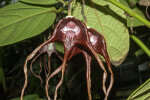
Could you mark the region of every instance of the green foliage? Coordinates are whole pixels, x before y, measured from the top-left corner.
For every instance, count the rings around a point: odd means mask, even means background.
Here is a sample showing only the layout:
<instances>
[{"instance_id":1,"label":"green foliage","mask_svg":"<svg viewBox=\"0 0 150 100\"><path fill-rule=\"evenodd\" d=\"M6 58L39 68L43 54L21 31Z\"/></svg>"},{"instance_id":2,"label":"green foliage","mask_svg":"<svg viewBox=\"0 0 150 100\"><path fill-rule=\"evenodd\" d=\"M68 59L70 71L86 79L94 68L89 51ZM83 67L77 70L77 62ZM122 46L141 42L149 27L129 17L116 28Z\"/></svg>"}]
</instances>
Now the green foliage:
<instances>
[{"instance_id":1,"label":"green foliage","mask_svg":"<svg viewBox=\"0 0 150 100\"><path fill-rule=\"evenodd\" d=\"M31 95L27 95L23 97L23 100L41 100L37 94L33 94ZM20 96L19 98L15 98L11 100L20 100Z\"/></svg>"},{"instance_id":2,"label":"green foliage","mask_svg":"<svg viewBox=\"0 0 150 100\"><path fill-rule=\"evenodd\" d=\"M133 7L137 4L138 0L128 0L129 5L132 7ZM127 0L123 0L125 1Z\"/></svg>"},{"instance_id":3,"label":"green foliage","mask_svg":"<svg viewBox=\"0 0 150 100\"><path fill-rule=\"evenodd\" d=\"M85 6L84 11L87 18L87 25L93 28L94 28L104 36L106 40L107 46L107 50L112 63L117 66L122 63L122 62L126 56L128 52L129 48L129 35L127 27L125 25L125 19L124 12L120 9L112 4L108 2L99 0L100 1L94 0L92 1L94 2L86 2L87 5ZM74 4L73 12L73 16L78 18L79 19L83 20L83 18L80 11L81 11L81 4L78 2Z\"/></svg>"},{"instance_id":4,"label":"green foliage","mask_svg":"<svg viewBox=\"0 0 150 100\"><path fill-rule=\"evenodd\" d=\"M19 2L12 4L0 9L0 46L2 46L14 43L31 37L35 36L39 34L45 30L52 25L55 19L56 15L53 11L56 9L53 7L43 7L30 5Z\"/></svg>"},{"instance_id":5,"label":"green foliage","mask_svg":"<svg viewBox=\"0 0 150 100\"><path fill-rule=\"evenodd\" d=\"M38 5L52 5L57 3L59 1L55 0L19 0L26 3L24 3L18 2L5 7L1 9L0 10L0 21L1 19L0 26L0 46L2 46L14 43L34 36L38 35L52 25L55 19L56 15L54 12L56 10L53 6L48 7L40 6ZM86 4L84 11L88 20L88 23L87 23L90 27L95 28L95 29L103 34L105 38L107 43L108 51L111 61L116 66L122 63L122 62L126 56L129 49L129 37L127 28L125 25L125 20L124 12L120 9L114 5L108 2L104 1L99 1L93 0L92 4L88 1ZM83 20L81 13L80 14L81 8L81 3L78 2L74 7L73 12L73 16L77 17L79 19ZM133 25L131 25L132 21L130 17L128 17L127 20L127 26L131 27L130 26L134 27L144 25L141 21L137 20L134 16L133 19ZM121 0L121 2L129 7L128 2L130 2L126 0L124 1ZM59 47L58 50L63 52L62 47ZM139 13L143 14L140 10L135 8ZM31 5L29 4L39 4L37 5Z\"/></svg>"},{"instance_id":6,"label":"green foliage","mask_svg":"<svg viewBox=\"0 0 150 100\"><path fill-rule=\"evenodd\" d=\"M134 53L136 57L138 57L142 55L143 53L144 55L144 51L141 49L138 50Z\"/></svg>"},{"instance_id":7,"label":"green foliage","mask_svg":"<svg viewBox=\"0 0 150 100\"><path fill-rule=\"evenodd\" d=\"M19 0L26 3L34 4L45 5L50 5L57 4L59 2L56 0Z\"/></svg>"},{"instance_id":8,"label":"green foliage","mask_svg":"<svg viewBox=\"0 0 150 100\"><path fill-rule=\"evenodd\" d=\"M146 25L150 28L150 22L146 20L143 12L139 8L135 6L137 2L137 0L120 0L120 2L117 1L119 0L91 0L94 1L88 0L84 0L86 1L84 9L85 16L87 17L87 26L94 28L104 36L106 40L107 46L107 48L112 64L116 65L116 66L122 63L122 62L125 58L128 52L129 48L129 35L127 26L128 27L136 27ZM16 3L3 7L5 8L0 8L0 46L3 46L15 43L31 37L33 37L41 33L47 29L53 24L57 24L54 21L56 17L56 13L54 12L60 12L54 7L56 6L61 9L60 11L61 11L66 8L65 7L61 5L56 5L59 1L64 4L68 4L65 1L61 0L19 0L21 1ZM150 80L149 80L145 83L132 94L128 99L137 99L142 100L148 97L149 96L150 84ZM72 15L78 19L83 20L84 22L83 16L81 14L81 4L82 4L81 0L77 0L80 2L74 2L72 12L73 10ZM138 57L139 56L145 52L149 54L149 48L144 45L144 43L139 42L135 41L136 43L140 45L143 50L138 51L135 53ZM4 69L0 67L0 82L3 86L4 90L6 91L4 75ZM24 96L24 100L40 100L39 96L36 94L32 95L30 95ZM62 44L58 43L56 43L56 48L58 51L63 53L64 51ZM35 90L33 85L37 83L34 82L36 81L31 79L31 84L30 82L31 87L33 87L28 90L29 91ZM58 16L58 20L55 21L57 22L64 17ZM17 99L11 99L14 100L20 100L20 98L15 98ZM125 16L125 11L129 15ZM64 12L61 12L61 15L65 13L65 9ZM0 0L0 2L3 1L5 0Z\"/></svg>"},{"instance_id":9,"label":"green foliage","mask_svg":"<svg viewBox=\"0 0 150 100\"><path fill-rule=\"evenodd\" d=\"M127 27L134 27L141 26L145 25L145 24L133 16L131 17L130 15L126 15L127 17L127 21L126 19L127 23ZM138 14L142 17L145 18L145 16L143 12L144 11L141 11L138 7L134 6L134 8L132 10ZM129 8L130 8L130 4L131 4L132 1L128 0L120 0L120 2ZM132 4L136 4L136 1L132 0L135 2ZM128 3L129 1L130 3Z\"/></svg>"},{"instance_id":10,"label":"green foliage","mask_svg":"<svg viewBox=\"0 0 150 100\"><path fill-rule=\"evenodd\" d=\"M127 27L134 27L141 26L146 25L137 19L138 18L133 17L127 15ZM133 8L134 11L144 18L145 18L145 17L144 13L138 8L137 7Z\"/></svg>"},{"instance_id":11,"label":"green foliage","mask_svg":"<svg viewBox=\"0 0 150 100\"><path fill-rule=\"evenodd\" d=\"M57 42L54 44L56 45L56 49L60 52L64 53L64 48L62 44Z\"/></svg>"},{"instance_id":12,"label":"green foliage","mask_svg":"<svg viewBox=\"0 0 150 100\"><path fill-rule=\"evenodd\" d=\"M137 89L131 94L127 100L149 100L150 98L150 79L149 79Z\"/></svg>"},{"instance_id":13,"label":"green foliage","mask_svg":"<svg viewBox=\"0 0 150 100\"><path fill-rule=\"evenodd\" d=\"M146 19L142 17L134 11L128 7L122 4L115 0L106 0L109 2L115 5L123 10L131 16L132 16L136 18L146 25L148 27L150 27L150 22Z\"/></svg>"},{"instance_id":14,"label":"green foliage","mask_svg":"<svg viewBox=\"0 0 150 100\"><path fill-rule=\"evenodd\" d=\"M144 50L146 54L150 57L150 51L148 47L137 37L134 35L130 35L131 38Z\"/></svg>"}]
</instances>

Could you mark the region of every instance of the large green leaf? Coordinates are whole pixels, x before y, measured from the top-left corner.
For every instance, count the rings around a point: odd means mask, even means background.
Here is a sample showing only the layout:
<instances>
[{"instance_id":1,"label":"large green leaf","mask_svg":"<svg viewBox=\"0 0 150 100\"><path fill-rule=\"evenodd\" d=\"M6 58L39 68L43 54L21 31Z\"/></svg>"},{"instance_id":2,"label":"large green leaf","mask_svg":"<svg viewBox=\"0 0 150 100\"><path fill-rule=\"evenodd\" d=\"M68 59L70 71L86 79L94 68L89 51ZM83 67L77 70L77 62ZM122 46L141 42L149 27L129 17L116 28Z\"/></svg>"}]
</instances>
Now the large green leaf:
<instances>
[{"instance_id":1,"label":"large green leaf","mask_svg":"<svg viewBox=\"0 0 150 100\"><path fill-rule=\"evenodd\" d=\"M53 11L56 9L52 7L44 7L29 5L19 2L12 4L0 9L0 46L2 46L14 43L31 37L35 36L39 34L45 30L52 25L55 19L56 15Z\"/></svg>"},{"instance_id":2,"label":"large green leaf","mask_svg":"<svg viewBox=\"0 0 150 100\"><path fill-rule=\"evenodd\" d=\"M23 100L41 100L37 94L31 94L33 95L28 95L23 97ZM15 98L11 100L20 100L20 96L19 98Z\"/></svg>"},{"instance_id":3,"label":"large green leaf","mask_svg":"<svg viewBox=\"0 0 150 100\"><path fill-rule=\"evenodd\" d=\"M105 38L107 46L107 50L109 54L111 61L113 65L117 66L122 63L122 62L125 58L128 52L129 48L129 35L127 27L125 25L125 16L123 11L117 7L110 3L105 1L106 0L92 0L94 2L91 2L91 0L88 1L86 1L86 5L84 7L85 16L87 17L87 25L95 29L102 34ZM73 16L79 19L83 20L83 18L81 14L81 3L78 2L73 4Z\"/></svg>"},{"instance_id":4,"label":"large green leaf","mask_svg":"<svg viewBox=\"0 0 150 100\"><path fill-rule=\"evenodd\" d=\"M149 79L137 89L131 94L127 100L150 100L150 79Z\"/></svg>"},{"instance_id":5,"label":"large green leaf","mask_svg":"<svg viewBox=\"0 0 150 100\"><path fill-rule=\"evenodd\" d=\"M34 4L45 5L52 5L58 3L58 1L56 0L19 0L26 3Z\"/></svg>"}]
</instances>

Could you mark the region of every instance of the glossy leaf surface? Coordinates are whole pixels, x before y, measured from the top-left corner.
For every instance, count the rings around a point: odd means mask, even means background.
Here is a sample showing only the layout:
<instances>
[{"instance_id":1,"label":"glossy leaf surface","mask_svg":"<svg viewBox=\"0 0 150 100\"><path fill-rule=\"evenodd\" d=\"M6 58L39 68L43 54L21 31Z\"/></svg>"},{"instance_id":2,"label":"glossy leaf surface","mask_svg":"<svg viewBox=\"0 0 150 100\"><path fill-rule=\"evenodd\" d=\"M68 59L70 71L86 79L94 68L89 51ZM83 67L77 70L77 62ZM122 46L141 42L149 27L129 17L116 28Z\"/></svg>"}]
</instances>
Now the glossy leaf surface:
<instances>
[{"instance_id":1,"label":"glossy leaf surface","mask_svg":"<svg viewBox=\"0 0 150 100\"><path fill-rule=\"evenodd\" d=\"M55 19L56 15L53 11L56 9L52 7L43 7L30 5L19 2L17 2L0 9L0 46L2 46L10 44L21 41L22 40L35 36L39 34L45 30L52 25Z\"/></svg>"}]
</instances>

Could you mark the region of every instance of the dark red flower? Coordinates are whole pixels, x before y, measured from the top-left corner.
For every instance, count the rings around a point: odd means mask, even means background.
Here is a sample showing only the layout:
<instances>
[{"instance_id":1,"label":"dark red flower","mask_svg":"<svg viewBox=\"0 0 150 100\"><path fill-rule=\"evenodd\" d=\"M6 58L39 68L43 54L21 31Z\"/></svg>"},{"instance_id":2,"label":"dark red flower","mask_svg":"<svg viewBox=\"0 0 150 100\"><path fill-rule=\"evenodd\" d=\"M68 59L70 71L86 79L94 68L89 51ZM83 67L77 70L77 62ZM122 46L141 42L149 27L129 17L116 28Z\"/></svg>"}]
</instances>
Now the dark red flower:
<instances>
[{"instance_id":1,"label":"dark red flower","mask_svg":"<svg viewBox=\"0 0 150 100\"><path fill-rule=\"evenodd\" d=\"M51 78L59 72L61 71L62 72L62 76L60 81L56 87L54 98L54 100L56 100L57 96L57 91L63 81L65 69L66 68L65 66L68 60L69 60L75 55L81 52L82 52L85 58L86 62L87 69L86 72L87 84L87 88L88 92L89 100L92 100L91 93L91 80L90 76L91 72L91 56L94 55L100 66L103 70L104 71L103 76L103 90L106 96L105 95L105 100L107 99L109 92L112 87L113 81L113 75L109 58L106 47L106 43L105 42L104 37L95 30L91 28L87 28L85 24L81 21L73 17L68 17L58 22L60 23L58 23L56 26L52 35L49 39L38 47L27 57L24 67L25 78L25 82L24 86L22 90L21 96L21 100L22 100L23 94L25 89L27 85L27 62L32 59L41 48L48 44L56 41L61 42L63 43L64 49L64 56L63 60L62 65L51 74L49 76L46 81L46 87L45 87L48 99L49 100L50 100L50 97L48 95L48 83L50 79ZM105 84L107 76L107 73L103 64L97 53L98 53L104 57L108 66L109 70L111 73L111 81L108 89L106 89Z\"/></svg>"}]
</instances>

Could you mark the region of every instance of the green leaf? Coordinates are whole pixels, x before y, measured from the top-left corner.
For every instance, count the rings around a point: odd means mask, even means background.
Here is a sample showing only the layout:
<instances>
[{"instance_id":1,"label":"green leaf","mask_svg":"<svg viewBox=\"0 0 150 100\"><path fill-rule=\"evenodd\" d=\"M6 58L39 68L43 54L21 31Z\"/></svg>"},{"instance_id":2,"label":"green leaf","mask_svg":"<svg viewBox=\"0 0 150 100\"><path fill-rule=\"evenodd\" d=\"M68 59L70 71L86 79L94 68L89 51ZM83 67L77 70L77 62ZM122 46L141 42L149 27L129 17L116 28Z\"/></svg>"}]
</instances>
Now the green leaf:
<instances>
[{"instance_id":1,"label":"green leaf","mask_svg":"<svg viewBox=\"0 0 150 100\"><path fill-rule=\"evenodd\" d=\"M119 0L120 2L121 3L127 7L130 8L130 7L127 0Z\"/></svg>"},{"instance_id":2,"label":"green leaf","mask_svg":"<svg viewBox=\"0 0 150 100\"><path fill-rule=\"evenodd\" d=\"M150 79L149 79L137 89L129 96L127 100L149 100L150 98Z\"/></svg>"},{"instance_id":3,"label":"green leaf","mask_svg":"<svg viewBox=\"0 0 150 100\"><path fill-rule=\"evenodd\" d=\"M57 51L62 52L60 53L64 53L64 48L62 44L58 42L55 42L56 47Z\"/></svg>"},{"instance_id":4,"label":"green leaf","mask_svg":"<svg viewBox=\"0 0 150 100\"><path fill-rule=\"evenodd\" d=\"M29 5L19 2L17 2L0 9L0 46L2 46L10 44L21 41L22 40L35 36L39 34L45 30L52 25L55 19L56 15L53 11L56 9L53 7L44 7Z\"/></svg>"},{"instance_id":5,"label":"green leaf","mask_svg":"<svg viewBox=\"0 0 150 100\"><path fill-rule=\"evenodd\" d=\"M134 27L141 26L145 25L145 24L134 17L132 17L128 15L126 15L127 17L127 27ZM134 10L136 13L144 18L145 18L145 16L143 12L144 11L142 11L137 7L136 6L131 10ZM127 3L131 0L126 1L128 0L120 0L121 3L130 8L129 4ZM136 1L137 0L133 0L131 1L135 3Z\"/></svg>"},{"instance_id":6,"label":"green leaf","mask_svg":"<svg viewBox=\"0 0 150 100\"><path fill-rule=\"evenodd\" d=\"M137 4L138 0L128 0L129 3L131 7L133 7Z\"/></svg>"},{"instance_id":7,"label":"green leaf","mask_svg":"<svg viewBox=\"0 0 150 100\"><path fill-rule=\"evenodd\" d=\"M28 95L23 97L23 100L41 100L37 94L31 94L33 95ZM20 100L20 96L19 98L15 98L11 100Z\"/></svg>"},{"instance_id":8,"label":"green leaf","mask_svg":"<svg viewBox=\"0 0 150 100\"><path fill-rule=\"evenodd\" d=\"M95 29L103 35L106 41L107 46L107 50L110 58L113 65L117 66L120 65L125 58L128 52L129 48L129 35L127 27L125 25L125 18L124 11L114 5L110 3L105 1L106 0L93 0L93 2L87 1L86 0L86 4L84 7L85 16L87 17L87 25ZM81 5L79 2L72 4L74 5L73 10L73 16L79 19L83 20L83 18L81 14Z\"/></svg>"},{"instance_id":9,"label":"green leaf","mask_svg":"<svg viewBox=\"0 0 150 100\"><path fill-rule=\"evenodd\" d=\"M138 57L142 55L143 53L144 55L144 50L142 49L137 50L134 54L137 58Z\"/></svg>"},{"instance_id":10,"label":"green leaf","mask_svg":"<svg viewBox=\"0 0 150 100\"><path fill-rule=\"evenodd\" d=\"M45 5L50 5L57 4L59 2L56 0L19 0L26 3L34 4Z\"/></svg>"},{"instance_id":11,"label":"green leaf","mask_svg":"<svg viewBox=\"0 0 150 100\"><path fill-rule=\"evenodd\" d=\"M134 27L141 26L146 25L134 17L128 16L127 17L127 26L130 27ZM145 16L143 12L143 11L140 10L140 9L136 7L132 9L138 14L144 18L145 18Z\"/></svg>"}]
</instances>

